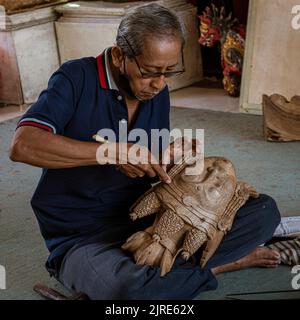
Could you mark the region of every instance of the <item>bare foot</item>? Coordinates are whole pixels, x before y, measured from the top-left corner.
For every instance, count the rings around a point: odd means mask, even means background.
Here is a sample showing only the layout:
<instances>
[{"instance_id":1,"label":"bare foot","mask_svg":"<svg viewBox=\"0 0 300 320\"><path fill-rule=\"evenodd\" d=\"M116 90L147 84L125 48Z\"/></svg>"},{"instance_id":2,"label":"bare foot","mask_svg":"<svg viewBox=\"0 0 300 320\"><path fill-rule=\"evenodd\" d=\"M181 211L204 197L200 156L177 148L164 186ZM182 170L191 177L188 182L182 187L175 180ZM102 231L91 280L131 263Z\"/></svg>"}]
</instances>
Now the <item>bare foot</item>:
<instances>
[{"instance_id":1,"label":"bare foot","mask_svg":"<svg viewBox=\"0 0 300 320\"><path fill-rule=\"evenodd\" d=\"M221 266L211 269L214 274L231 271L238 270L250 267L259 267L274 268L278 266L281 262L280 254L276 251L270 249L266 247L258 247L252 252L248 255L242 258L237 261Z\"/></svg>"}]
</instances>

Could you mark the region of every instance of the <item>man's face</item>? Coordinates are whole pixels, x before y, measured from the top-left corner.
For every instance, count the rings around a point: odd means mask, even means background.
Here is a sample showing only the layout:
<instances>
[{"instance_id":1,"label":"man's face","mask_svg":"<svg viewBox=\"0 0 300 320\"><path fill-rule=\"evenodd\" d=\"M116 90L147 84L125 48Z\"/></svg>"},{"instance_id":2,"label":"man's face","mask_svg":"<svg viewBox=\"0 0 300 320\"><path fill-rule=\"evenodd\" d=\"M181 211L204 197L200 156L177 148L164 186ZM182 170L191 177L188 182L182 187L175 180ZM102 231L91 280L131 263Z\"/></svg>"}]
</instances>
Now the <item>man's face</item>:
<instances>
[{"instance_id":1,"label":"man's face","mask_svg":"<svg viewBox=\"0 0 300 320\"><path fill-rule=\"evenodd\" d=\"M123 60L119 68L121 74L126 75L128 79L130 87L134 95L138 100L142 101L151 99L162 90L163 90L166 85L166 79L164 75L157 77L144 78L141 73L145 74L161 72L169 72L178 70L183 67L181 64L181 56L182 52L180 39L175 38L163 40L152 37L146 40L142 54L136 57L136 61L123 56Z\"/></svg>"}]
</instances>

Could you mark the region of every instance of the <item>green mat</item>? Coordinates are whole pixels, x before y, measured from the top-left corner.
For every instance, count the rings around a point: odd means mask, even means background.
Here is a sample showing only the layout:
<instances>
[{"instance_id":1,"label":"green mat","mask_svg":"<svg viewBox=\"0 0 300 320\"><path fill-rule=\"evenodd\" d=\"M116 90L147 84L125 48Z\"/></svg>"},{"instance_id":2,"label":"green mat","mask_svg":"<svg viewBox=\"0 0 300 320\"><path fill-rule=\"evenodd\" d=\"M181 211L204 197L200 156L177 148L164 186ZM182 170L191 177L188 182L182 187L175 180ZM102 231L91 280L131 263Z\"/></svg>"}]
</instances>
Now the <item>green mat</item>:
<instances>
[{"instance_id":1,"label":"green mat","mask_svg":"<svg viewBox=\"0 0 300 320\"><path fill-rule=\"evenodd\" d=\"M239 179L247 181L257 188L261 193L266 193L273 196L277 202L282 215L294 215L299 214L300 202L299 194L300 186L300 143L279 144L266 142L262 139L261 117L251 115L231 114L189 109L172 108L172 127L184 128L205 129L205 155L218 155L228 157L236 166ZM41 236L37 223L30 206L30 199L34 191L41 173L41 169L17 163L12 163L7 156L11 138L14 132L17 120L12 120L0 124L0 265L5 266L7 277L7 290L0 290L0 299L42 299L32 289L33 285L40 281L59 290L64 289L57 282L49 277L44 267L48 253ZM290 267L280 267L276 269L252 269L218 275L219 285L218 290L201 294L197 299L226 299L226 295L252 292L292 290L291 283L292 276ZM273 296L264 296L264 298L275 299L288 297L290 293L277 293ZM253 295L243 296L243 299L253 298ZM263 297L257 294L257 299Z\"/></svg>"}]
</instances>

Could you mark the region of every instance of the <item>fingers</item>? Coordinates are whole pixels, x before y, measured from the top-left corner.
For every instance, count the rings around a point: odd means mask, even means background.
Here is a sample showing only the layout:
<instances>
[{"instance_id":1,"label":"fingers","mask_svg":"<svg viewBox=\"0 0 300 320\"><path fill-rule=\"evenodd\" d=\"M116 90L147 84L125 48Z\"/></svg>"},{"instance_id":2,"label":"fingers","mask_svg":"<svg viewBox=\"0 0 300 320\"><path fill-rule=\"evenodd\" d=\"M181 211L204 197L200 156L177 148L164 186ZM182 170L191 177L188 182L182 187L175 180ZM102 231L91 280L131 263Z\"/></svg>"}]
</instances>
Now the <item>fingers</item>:
<instances>
[{"instance_id":1,"label":"fingers","mask_svg":"<svg viewBox=\"0 0 300 320\"><path fill-rule=\"evenodd\" d=\"M193 139L186 137L180 137L182 138L178 138L173 142L171 143L165 151L162 158L162 164L166 165L174 163L176 164L180 162L182 158L186 156L186 154L192 152L193 157L194 156L199 155L201 152L201 143L199 139Z\"/></svg>"},{"instance_id":2,"label":"fingers","mask_svg":"<svg viewBox=\"0 0 300 320\"><path fill-rule=\"evenodd\" d=\"M159 177L161 181L162 181L169 184L170 182L171 184L171 179L164 169L163 169L161 165L157 164L153 164L152 167L155 171Z\"/></svg>"},{"instance_id":3,"label":"fingers","mask_svg":"<svg viewBox=\"0 0 300 320\"><path fill-rule=\"evenodd\" d=\"M160 180L166 183L170 183L172 181L166 172L166 169L159 164L158 163L153 155L149 150L145 148L142 148L138 151L143 152L143 157L141 158L142 162L137 163L135 166L137 167L150 177L154 178L157 174L159 176ZM140 155L141 153L137 154Z\"/></svg>"},{"instance_id":4,"label":"fingers","mask_svg":"<svg viewBox=\"0 0 300 320\"><path fill-rule=\"evenodd\" d=\"M161 165L162 169L167 172L167 165Z\"/></svg>"},{"instance_id":5,"label":"fingers","mask_svg":"<svg viewBox=\"0 0 300 320\"><path fill-rule=\"evenodd\" d=\"M150 177L152 177L152 178L156 176L156 172L155 171L150 164L142 164L137 166L146 174Z\"/></svg>"},{"instance_id":6,"label":"fingers","mask_svg":"<svg viewBox=\"0 0 300 320\"><path fill-rule=\"evenodd\" d=\"M154 177L157 175L159 176L160 180L166 183L171 183L171 179L163 168L159 165L135 165L128 164L124 165L118 165L119 170L128 176L132 178L142 177L146 174L150 177Z\"/></svg>"},{"instance_id":7,"label":"fingers","mask_svg":"<svg viewBox=\"0 0 300 320\"><path fill-rule=\"evenodd\" d=\"M143 177L145 174L145 172L138 167L130 164L121 164L123 165L118 165L119 170L128 176L132 178Z\"/></svg>"},{"instance_id":8,"label":"fingers","mask_svg":"<svg viewBox=\"0 0 300 320\"><path fill-rule=\"evenodd\" d=\"M119 170L127 176L131 178L136 178L138 177L137 174L127 171L129 170L124 169L124 167L119 166L118 165L117 170Z\"/></svg>"},{"instance_id":9,"label":"fingers","mask_svg":"<svg viewBox=\"0 0 300 320\"><path fill-rule=\"evenodd\" d=\"M141 146L133 145L127 145L126 148L133 148L129 151L129 155L127 159L128 163L124 164L119 161L118 168L124 173L128 176L132 178L143 177L146 173L150 177L154 178L157 174L159 176L160 180L166 183L170 183L171 179L166 172L166 166L162 166L157 162L155 158L147 148ZM123 152L119 152L119 158L124 158Z\"/></svg>"}]
</instances>

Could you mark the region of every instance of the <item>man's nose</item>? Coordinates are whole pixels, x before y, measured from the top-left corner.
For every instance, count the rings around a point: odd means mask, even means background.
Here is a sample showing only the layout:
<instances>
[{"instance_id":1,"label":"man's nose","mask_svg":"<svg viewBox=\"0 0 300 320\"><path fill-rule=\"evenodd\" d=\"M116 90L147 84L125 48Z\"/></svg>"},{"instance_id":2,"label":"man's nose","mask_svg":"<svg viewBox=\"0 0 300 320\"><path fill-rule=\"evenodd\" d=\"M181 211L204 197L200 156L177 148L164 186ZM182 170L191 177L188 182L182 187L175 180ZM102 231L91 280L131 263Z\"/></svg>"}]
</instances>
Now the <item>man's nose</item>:
<instances>
[{"instance_id":1,"label":"man's nose","mask_svg":"<svg viewBox=\"0 0 300 320\"><path fill-rule=\"evenodd\" d=\"M152 79L152 80L150 84L151 86L152 87L157 90L161 90L165 84L165 77L164 75L160 75L162 76Z\"/></svg>"}]
</instances>

